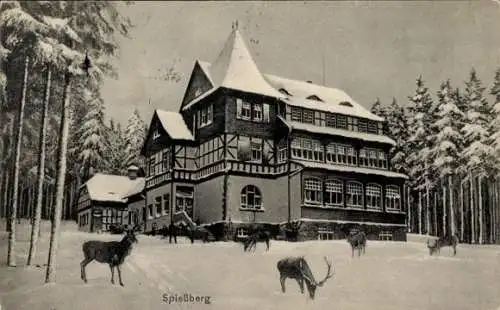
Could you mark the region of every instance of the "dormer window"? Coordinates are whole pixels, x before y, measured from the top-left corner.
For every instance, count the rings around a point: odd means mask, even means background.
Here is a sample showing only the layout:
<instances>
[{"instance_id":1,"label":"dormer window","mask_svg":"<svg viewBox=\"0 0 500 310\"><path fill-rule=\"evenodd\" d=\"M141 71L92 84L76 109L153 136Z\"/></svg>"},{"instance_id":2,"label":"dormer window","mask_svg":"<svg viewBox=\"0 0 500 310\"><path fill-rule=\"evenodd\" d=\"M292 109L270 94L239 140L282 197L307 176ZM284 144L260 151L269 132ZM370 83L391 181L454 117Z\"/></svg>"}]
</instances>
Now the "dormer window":
<instances>
[{"instance_id":1,"label":"dormer window","mask_svg":"<svg viewBox=\"0 0 500 310\"><path fill-rule=\"evenodd\" d=\"M306 99L318 101L323 102L323 100L317 96L315 95L311 95L307 97L306 98Z\"/></svg>"},{"instance_id":2,"label":"dormer window","mask_svg":"<svg viewBox=\"0 0 500 310\"><path fill-rule=\"evenodd\" d=\"M279 91L279 92L288 96L292 96L292 94L285 89L284 88L280 88Z\"/></svg>"},{"instance_id":3,"label":"dormer window","mask_svg":"<svg viewBox=\"0 0 500 310\"><path fill-rule=\"evenodd\" d=\"M153 139L155 140L159 138L160 136L159 130L157 128L153 133Z\"/></svg>"},{"instance_id":4,"label":"dormer window","mask_svg":"<svg viewBox=\"0 0 500 310\"><path fill-rule=\"evenodd\" d=\"M349 107L353 107L353 106L350 102L346 101L343 101L338 104L344 106Z\"/></svg>"}]
</instances>

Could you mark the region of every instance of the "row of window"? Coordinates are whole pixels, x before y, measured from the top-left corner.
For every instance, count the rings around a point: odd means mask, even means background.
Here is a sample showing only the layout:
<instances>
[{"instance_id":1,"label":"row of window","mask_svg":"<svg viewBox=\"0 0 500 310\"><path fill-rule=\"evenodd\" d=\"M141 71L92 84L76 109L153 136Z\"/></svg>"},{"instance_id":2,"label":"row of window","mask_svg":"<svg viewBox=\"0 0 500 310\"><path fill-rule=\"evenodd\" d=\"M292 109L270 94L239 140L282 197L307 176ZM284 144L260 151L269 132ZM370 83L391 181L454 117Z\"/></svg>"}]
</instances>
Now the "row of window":
<instances>
[{"instance_id":1,"label":"row of window","mask_svg":"<svg viewBox=\"0 0 500 310\"><path fill-rule=\"evenodd\" d=\"M383 135L383 126L381 122L378 122L349 116L324 112L316 111L309 109L298 107L290 107L290 119L293 121L327 127L337 128L352 131Z\"/></svg>"},{"instance_id":2,"label":"row of window","mask_svg":"<svg viewBox=\"0 0 500 310\"><path fill-rule=\"evenodd\" d=\"M174 213L184 211L191 217L193 217L194 195L194 188L191 186L176 186L175 204L175 208ZM159 196L154 199L154 204L149 204L147 208L147 215L148 219L158 218L162 216L170 214L170 194L169 193Z\"/></svg>"},{"instance_id":3,"label":"row of window","mask_svg":"<svg viewBox=\"0 0 500 310\"><path fill-rule=\"evenodd\" d=\"M343 181L335 179L327 180L324 183L321 179L315 178L309 178L304 180L304 202L307 204L318 204L330 206L343 206L345 201L346 206L352 208L364 208L364 198L366 194L366 205L367 209L382 210L382 186L374 183L369 183L363 190L363 184L355 181L347 181L345 191ZM401 211L401 202L400 187L393 185L386 186L385 201L385 206L387 210L396 211Z\"/></svg>"},{"instance_id":4,"label":"row of window","mask_svg":"<svg viewBox=\"0 0 500 310\"><path fill-rule=\"evenodd\" d=\"M257 122L270 123L270 108L269 104L265 103L253 103L247 102L239 98L236 99L237 109L237 119L252 121Z\"/></svg>"},{"instance_id":5,"label":"row of window","mask_svg":"<svg viewBox=\"0 0 500 310\"><path fill-rule=\"evenodd\" d=\"M357 151L352 146L334 143L327 144L325 148L321 142L317 140L300 137L296 137L291 143L292 158L299 159L303 159L313 161L351 165L358 166L358 160ZM387 157L384 151L373 149L367 149L365 148L360 150L359 155L359 166L366 167L387 169Z\"/></svg>"}]
</instances>

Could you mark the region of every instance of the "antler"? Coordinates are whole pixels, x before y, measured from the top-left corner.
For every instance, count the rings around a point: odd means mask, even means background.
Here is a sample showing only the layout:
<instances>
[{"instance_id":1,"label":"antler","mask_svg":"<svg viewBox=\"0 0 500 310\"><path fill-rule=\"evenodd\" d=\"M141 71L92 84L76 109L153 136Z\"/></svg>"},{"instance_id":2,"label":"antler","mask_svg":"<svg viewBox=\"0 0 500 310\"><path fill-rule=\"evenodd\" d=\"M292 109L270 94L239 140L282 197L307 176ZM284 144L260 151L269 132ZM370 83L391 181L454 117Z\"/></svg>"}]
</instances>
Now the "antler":
<instances>
[{"instance_id":1,"label":"antler","mask_svg":"<svg viewBox=\"0 0 500 310\"><path fill-rule=\"evenodd\" d=\"M326 263L328 268L327 273L324 279L316 284L318 285L316 286L322 286L327 280L333 276L334 272L331 273L331 269L332 265L331 262L328 261L326 257L324 257Z\"/></svg>"}]
</instances>

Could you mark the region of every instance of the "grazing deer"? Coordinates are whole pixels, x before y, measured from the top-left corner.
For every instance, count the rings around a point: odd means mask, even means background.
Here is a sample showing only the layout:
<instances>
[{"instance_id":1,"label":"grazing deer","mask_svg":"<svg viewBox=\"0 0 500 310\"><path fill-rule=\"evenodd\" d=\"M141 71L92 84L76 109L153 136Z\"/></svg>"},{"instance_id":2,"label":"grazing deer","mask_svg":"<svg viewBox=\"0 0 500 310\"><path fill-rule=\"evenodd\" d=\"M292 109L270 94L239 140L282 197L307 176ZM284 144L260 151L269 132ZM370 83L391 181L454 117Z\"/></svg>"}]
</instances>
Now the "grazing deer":
<instances>
[{"instance_id":1,"label":"grazing deer","mask_svg":"<svg viewBox=\"0 0 500 310\"><path fill-rule=\"evenodd\" d=\"M299 286L302 294L304 294L304 281L306 284L310 299L315 299L315 294L317 287L323 286L326 281L333 276L333 271L331 274L331 263L324 256L328 269L326 275L324 279L318 282L315 280L310 268L307 262L303 256L299 257L290 257L284 258L278 261L277 266L280 276L280 282L283 294L285 291L285 280L288 278L295 279Z\"/></svg>"},{"instance_id":2,"label":"grazing deer","mask_svg":"<svg viewBox=\"0 0 500 310\"><path fill-rule=\"evenodd\" d=\"M114 284L114 268L116 267L118 273L120 286L124 286L123 282L122 282L120 266L123 264L125 257L131 253L133 243L139 243L133 231L127 231L126 234L121 241L112 241L108 242L100 241L94 241L94 240L83 243L82 248L84 259L81 263L81 278L86 284L87 281L85 269L88 264L94 260L100 263L105 263L109 264L111 271L111 283Z\"/></svg>"},{"instance_id":3,"label":"grazing deer","mask_svg":"<svg viewBox=\"0 0 500 310\"><path fill-rule=\"evenodd\" d=\"M352 231L347 238L347 242L351 245L352 255L353 258L354 256L354 251L358 249L358 257L361 256L361 251L365 254L367 238L365 233L362 231Z\"/></svg>"},{"instance_id":4,"label":"grazing deer","mask_svg":"<svg viewBox=\"0 0 500 310\"><path fill-rule=\"evenodd\" d=\"M440 237L439 239L433 238L428 238L427 241L427 246L429 250L429 254L432 256L435 253L439 255L440 253L440 249L443 247L449 246L453 251L453 256L457 255L456 254L456 248L459 242L458 236L454 235L452 236L448 236Z\"/></svg>"},{"instance_id":5,"label":"grazing deer","mask_svg":"<svg viewBox=\"0 0 500 310\"><path fill-rule=\"evenodd\" d=\"M256 230L245 240L244 245L244 252L250 252L252 248L255 253L257 242L262 241L266 243L266 251L269 251L270 245L270 234L268 231Z\"/></svg>"}]
</instances>

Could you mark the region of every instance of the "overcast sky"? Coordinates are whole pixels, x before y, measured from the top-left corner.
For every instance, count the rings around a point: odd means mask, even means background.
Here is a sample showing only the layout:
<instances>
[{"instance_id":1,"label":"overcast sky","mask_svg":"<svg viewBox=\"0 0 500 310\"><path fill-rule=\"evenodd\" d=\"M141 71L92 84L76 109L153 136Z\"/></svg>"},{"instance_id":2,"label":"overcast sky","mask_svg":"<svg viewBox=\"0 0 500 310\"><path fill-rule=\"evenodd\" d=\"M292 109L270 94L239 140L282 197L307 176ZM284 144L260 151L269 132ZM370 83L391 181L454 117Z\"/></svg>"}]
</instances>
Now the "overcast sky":
<instances>
[{"instance_id":1,"label":"overcast sky","mask_svg":"<svg viewBox=\"0 0 500 310\"><path fill-rule=\"evenodd\" d=\"M479 76L489 88L496 68L500 66L500 4L490 0L456 1L398 1L284 2L138 2L121 10L137 25L132 31L132 38L121 40L121 54L117 64L119 76L117 80L106 80L103 89L107 116L124 123L135 108L139 109L144 120L149 123L154 108L178 111L195 60L214 61L231 31L231 23L238 19L240 30L255 61L262 72L300 80L309 80L332 87L343 89L357 102L368 108L378 96L387 105L395 96L401 104L406 104L408 96L413 94L417 77L421 74L434 93L442 80L450 78L454 87L462 88L471 68L475 67ZM165 81L158 78L165 69L174 65L183 78L177 83Z\"/></svg>"}]
</instances>

